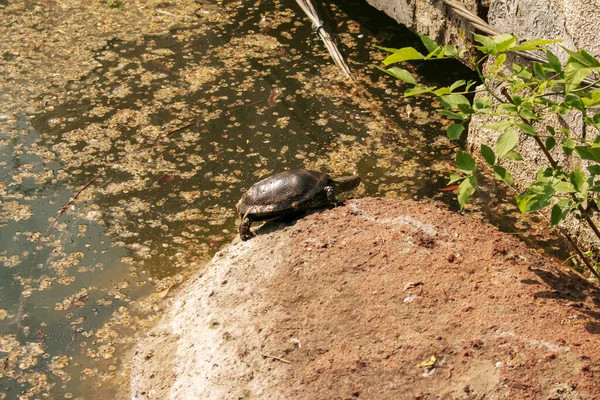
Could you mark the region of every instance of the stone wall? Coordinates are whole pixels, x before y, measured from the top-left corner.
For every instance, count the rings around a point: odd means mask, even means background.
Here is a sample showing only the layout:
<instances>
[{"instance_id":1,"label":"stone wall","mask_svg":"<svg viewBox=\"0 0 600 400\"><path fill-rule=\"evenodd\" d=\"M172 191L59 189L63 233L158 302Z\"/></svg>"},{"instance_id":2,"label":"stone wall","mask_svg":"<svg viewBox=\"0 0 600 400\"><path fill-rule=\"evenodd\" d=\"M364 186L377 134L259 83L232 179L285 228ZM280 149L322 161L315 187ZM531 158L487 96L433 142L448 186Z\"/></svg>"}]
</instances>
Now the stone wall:
<instances>
[{"instance_id":1,"label":"stone wall","mask_svg":"<svg viewBox=\"0 0 600 400\"><path fill-rule=\"evenodd\" d=\"M576 50L584 49L596 57L600 57L600 40L596 34L600 27L600 6L597 1L564 0L491 0L487 17L489 24L501 31L515 35L520 39L545 38L553 39L560 38L562 42L553 46L553 52L564 62L569 56L560 46ZM524 161L507 165L515 180L515 185L522 190L527 183L533 181L539 169L550 164L531 138L519 144L518 151L523 155ZM570 218L564 224L565 230L571 234L582 247L600 253L600 244L597 238L585 223ZM488 122L482 118L473 120L469 129L468 142L473 154L477 155L481 144L494 145L499 134L493 131L480 128ZM545 125L568 128L574 137L580 137L584 134L582 116L578 111L559 118L550 118L539 123L539 131L543 132ZM558 145L552 155L555 159L570 169L580 166L584 168L589 164L576 157L566 158ZM599 223L598 213L590 209L589 212L593 220ZM588 128L586 134L588 138L592 138L599 133Z\"/></svg>"},{"instance_id":2,"label":"stone wall","mask_svg":"<svg viewBox=\"0 0 600 400\"><path fill-rule=\"evenodd\" d=\"M585 49L595 55L600 55L600 42L596 34L600 28L600 3L596 0L587 1L579 0L453 0L457 3L488 21L491 26L502 32L513 34L523 39L538 38L562 38L564 46L575 49ZM459 29L468 33L473 30L470 24L454 12L441 0L366 0L369 4L390 16L416 33L428 35L439 43L456 44Z\"/></svg>"},{"instance_id":3,"label":"stone wall","mask_svg":"<svg viewBox=\"0 0 600 400\"><path fill-rule=\"evenodd\" d=\"M569 55L561 49L560 45L576 50L584 49L596 57L600 57L600 40L597 34L600 30L600 2L596 0L587 1L579 0L460 0L461 4L468 9L475 12L500 32L512 34L523 40L535 38L562 39L562 43L554 45L553 51L564 63ZM442 0L367 0L370 4L386 13L418 34L427 34L441 44L457 44L458 29L468 32L473 30L471 26L444 4ZM512 174L518 189L523 189L527 183L533 181L540 168L549 165L545 157L532 140L524 140L517 149L524 156L524 161L506 165ZM500 133L480 128L488 122L482 118L473 120L469 128L468 147L475 156L479 156L479 150L482 143L493 147ZM600 243L593 233L579 222L572 220L566 222L566 228L584 248L591 248L600 254ZM539 125L543 128L547 124L557 127L568 127L574 136L581 136L583 131L582 117L576 112L558 119L544 121ZM569 168L577 167L580 161L576 158L566 161L559 147L554 153L554 157ZM588 138L598 134L589 129L586 133ZM598 221L598 216L596 212L593 218Z\"/></svg>"},{"instance_id":4,"label":"stone wall","mask_svg":"<svg viewBox=\"0 0 600 400\"><path fill-rule=\"evenodd\" d=\"M460 36L459 31L468 32L472 31L471 26L464 19L449 11L447 6L440 0L366 0L370 5L384 12L391 17L397 20L401 24L418 34L424 34L434 39L437 43L456 44L460 43ZM480 5L478 0L456 0L473 13L478 13Z\"/></svg>"}]
</instances>

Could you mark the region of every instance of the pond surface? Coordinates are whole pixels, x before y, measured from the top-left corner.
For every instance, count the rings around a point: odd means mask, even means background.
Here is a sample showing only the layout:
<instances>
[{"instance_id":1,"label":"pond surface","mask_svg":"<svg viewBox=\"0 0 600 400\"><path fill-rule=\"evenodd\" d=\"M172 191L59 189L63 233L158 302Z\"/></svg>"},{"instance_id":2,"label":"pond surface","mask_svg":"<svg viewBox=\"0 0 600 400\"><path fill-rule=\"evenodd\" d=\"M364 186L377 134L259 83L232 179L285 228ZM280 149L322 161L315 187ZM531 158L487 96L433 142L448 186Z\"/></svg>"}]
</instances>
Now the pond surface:
<instances>
[{"instance_id":1,"label":"pond surface","mask_svg":"<svg viewBox=\"0 0 600 400\"><path fill-rule=\"evenodd\" d=\"M453 192L443 190L456 148L443 135L448 122L434 112L435 105L429 98L402 98L403 85L373 68L385 55L373 46L417 46L417 38L386 17L354 2L331 4L341 51L356 76L353 81L339 75L314 30L294 2L200 2L195 24L133 41L110 40L95 56L99 66L91 74L57 89L55 100L33 114L3 115L0 155L0 399L126 397L127 378L127 351L139 336L160 317L164 299L236 235L235 204L245 189L264 175L290 168L312 168L336 175L358 173L365 183L351 195L414 198L457 210ZM484 219L502 221L509 231L519 231L526 237L545 232L518 219L512 206L490 212L502 194L497 188L489 185L470 212ZM456 79L467 72L455 63L418 70L425 83Z\"/></svg>"}]
</instances>

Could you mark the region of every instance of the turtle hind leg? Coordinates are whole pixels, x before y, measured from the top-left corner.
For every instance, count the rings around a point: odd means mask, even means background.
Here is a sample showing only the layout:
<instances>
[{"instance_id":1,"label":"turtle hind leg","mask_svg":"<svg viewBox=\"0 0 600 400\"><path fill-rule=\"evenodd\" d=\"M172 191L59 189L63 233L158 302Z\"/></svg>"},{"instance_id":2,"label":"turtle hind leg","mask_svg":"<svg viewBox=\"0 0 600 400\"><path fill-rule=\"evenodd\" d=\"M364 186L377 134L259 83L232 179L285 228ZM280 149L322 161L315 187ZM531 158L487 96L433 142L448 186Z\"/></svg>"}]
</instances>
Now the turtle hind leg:
<instances>
[{"instance_id":1,"label":"turtle hind leg","mask_svg":"<svg viewBox=\"0 0 600 400\"><path fill-rule=\"evenodd\" d=\"M239 234L242 241L246 241L253 237L254 235L250 228L252 223L251 219L247 217L244 217L241 221L241 222L239 226Z\"/></svg>"}]
</instances>

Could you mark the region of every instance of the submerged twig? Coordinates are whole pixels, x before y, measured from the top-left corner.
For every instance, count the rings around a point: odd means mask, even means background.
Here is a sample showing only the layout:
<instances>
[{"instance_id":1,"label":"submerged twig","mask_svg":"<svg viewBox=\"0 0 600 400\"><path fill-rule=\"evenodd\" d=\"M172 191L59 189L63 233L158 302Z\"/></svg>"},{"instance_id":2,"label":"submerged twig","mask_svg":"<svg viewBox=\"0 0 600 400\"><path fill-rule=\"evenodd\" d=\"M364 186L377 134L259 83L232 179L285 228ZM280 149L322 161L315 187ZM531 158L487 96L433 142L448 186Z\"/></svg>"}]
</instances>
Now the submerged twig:
<instances>
[{"instance_id":1,"label":"submerged twig","mask_svg":"<svg viewBox=\"0 0 600 400\"><path fill-rule=\"evenodd\" d=\"M127 154L111 164L108 168L103 169L85 184L77 190L59 210L49 225L44 234L39 237L44 236L56 225L58 220L68 208L69 206L73 204L78 197L97 180L104 175L107 169L110 169L125 158L137 153L148 146L148 144L143 144L136 151ZM172 130L163 135L159 135L152 143L152 146L157 146L163 139L168 137L173 134L181 132L199 123L202 120L198 119L193 122Z\"/></svg>"},{"instance_id":2,"label":"submerged twig","mask_svg":"<svg viewBox=\"0 0 600 400\"><path fill-rule=\"evenodd\" d=\"M333 60L336 65L348 78L352 78L352 75L348 66L344 60L335 43L329 34L324 28L323 23L320 19L317 12L312 3L311 0L295 0L310 19L315 27L317 33L323 41Z\"/></svg>"},{"instance_id":3,"label":"submerged twig","mask_svg":"<svg viewBox=\"0 0 600 400\"><path fill-rule=\"evenodd\" d=\"M58 220L64 213L68 208L81 194L81 193L91 185L99 178L104 174L104 170L100 170L102 171L97 174L77 191L61 208L57 213L57 214L49 225L44 234L45 237L46 233L55 226Z\"/></svg>"}]
</instances>

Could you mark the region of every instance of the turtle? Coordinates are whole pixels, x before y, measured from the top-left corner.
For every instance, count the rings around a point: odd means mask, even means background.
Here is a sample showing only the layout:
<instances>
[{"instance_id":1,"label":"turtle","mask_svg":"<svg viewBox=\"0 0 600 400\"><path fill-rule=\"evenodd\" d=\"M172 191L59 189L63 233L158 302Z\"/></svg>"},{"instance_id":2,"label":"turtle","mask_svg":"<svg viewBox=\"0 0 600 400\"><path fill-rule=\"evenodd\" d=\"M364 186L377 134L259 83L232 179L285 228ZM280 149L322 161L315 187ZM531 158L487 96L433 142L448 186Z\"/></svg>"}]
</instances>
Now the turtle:
<instances>
[{"instance_id":1,"label":"turtle","mask_svg":"<svg viewBox=\"0 0 600 400\"><path fill-rule=\"evenodd\" d=\"M243 194L236 207L241 220L239 227L240 238L245 241L254 236L250 229L252 221L262 221L328 205L333 206L337 205L336 195L356 188L360 183L360 176L354 175L332 178L327 173L305 169L286 170L269 176L254 184Z\"/></svg>"}]
</instances>

